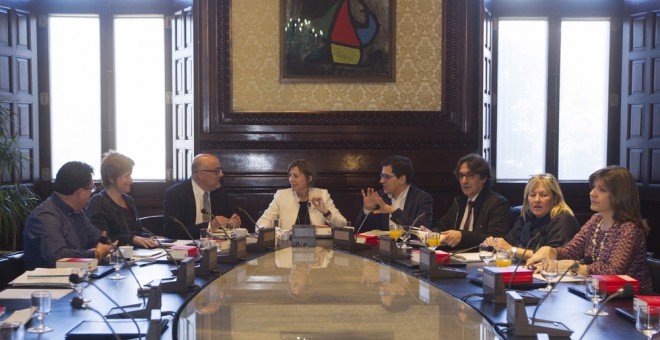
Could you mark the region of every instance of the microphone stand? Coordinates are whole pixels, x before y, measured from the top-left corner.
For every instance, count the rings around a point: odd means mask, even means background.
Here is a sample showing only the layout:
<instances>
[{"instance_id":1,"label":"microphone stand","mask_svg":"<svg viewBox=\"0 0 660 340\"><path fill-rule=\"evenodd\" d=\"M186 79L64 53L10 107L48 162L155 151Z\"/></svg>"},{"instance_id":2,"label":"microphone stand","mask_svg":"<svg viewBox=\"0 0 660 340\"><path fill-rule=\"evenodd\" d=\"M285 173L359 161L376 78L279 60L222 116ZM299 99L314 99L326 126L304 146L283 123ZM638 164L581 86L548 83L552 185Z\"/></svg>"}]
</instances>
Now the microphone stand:
<instances>
[{"instance_id":1,"label":"microphone stand","mask_svg":"<svg viewBox=\"0 0 660 340\"><path fill-rule=\"evenodd\" d=\"M88 283L96 288L100 292L118 308L122 310L122 312L128 314L125 309L121 306L104 291L92 282L88 280ZM84 280L77 274L69 274L69 282L76 284L80 283ZM137 328L138 334L140 334L140 330L139 326L136 321L133 317L129 317ZM80 306L87 306L82 299L79 299L84 303ZM72 306L75 308L78 304L74 305L72 302ZM114 334L114 329L113 332Z\"/></svg>"},{"instance_id":2,"label":"microphone stand","mask_svg":"<svg viewBox=\"0 0 660 340\"><path fill-rule=\"evenodd\" d=\"M559 279L558 278L557 285L558 285L566 274L571 270L577 265L584 264L589 264L593 263L593 260L591 256L585 256L584 258L578 261L576 261L564 271ZM549 290L541 299L534 310L532 317L532 326L536 320L535 317L537 312L539 308L545 300L552 292L552 290Z\"/></svg>"},{"instance_id":3,"label":"microphone stand","mask_svg":"<svg viewBox=\"0 0 660 340\"><path fill-rule=\"evenodd\" d=\"M175 217L170 215L169 219L180 226L191 239L193 243L196 247L198 251L198 255L200 259L200 265L195 267L195 274L201 276L209 276L213 275L218 272L217 268L217 246L212 245L202 249L201 242L199 243L194 239L192 235L182 222Z\"/></svg>"},{"instance_id":4,"label":"microphone stand","mask_svg":"<svg viewBox=\"0 0 660 340\"><path fill-rule=\"evenodd\" d=\"M84 309L88 309L98 314L109 328L113 336L117 340L121 340L121 338L115 331L107 319L97 310L88 305L84 300L78 297L74 297L70 303L73 308L80 310ZM136 326L138 330L138 334L140 335L140 331L139 327L136 322Z\"/></svg>"},{"instance_id":5,"label":"microphone stand","mask_svg":"<svg viewBox=\"0 0 660 340\"><path fill-rule=\"evenodd\" d=\"M605 304L614 298L619 296L628 297L634 295L634 288L631 283L626 283L623 287L619 289L613 294L606 298L597 310L595 314L579 339L583 339L587 332L590 328L596 319L599 315L602 309L604 308Z\"/></svg>"},{"instance_id":6,"label":"microphone stand","mask_svg":"<svg viewBox=\"0 0 660 340\"><path fill-rule=\"evenodd\" d=\"M212 223L215 221L216 216L205 209L202 209L201 212L204 215L206 215L210 216ZM227 239L227 240L231 240L232 238L221 224L216 222L225 235Z\"/></svg>"},{"instance_id":7,"label":"microphone stand","mask_svg":"<svg viewBox=\"0 0 660 340\"><path fill-rule=\"evenodd\" d=\"M178 262L174 258L171 254L171 253L160 241L152 232L145 228L142 228L142 231L150 235L166 253L167 255L173 262L177 268L180 267Z\"/></svg>"},{"instance_id":8,"label":"microphone stand","mask_svg":"<svg viewBox=\"0 0 660 340\"><path fill-rule=\"evenodd\" d=\"M539 238L544 234L545 229L544 229L529 239L527 243L523 249L523 258L522 258L517 262L513 272L512 273L508 286L507 290L510 290L515 276L520 265L524 259L524 255L534 239ZM515 254L512 254L512 256L515 260Z\"/></svg>"},{"instance_id":9,"label":"microphone stand","mask_svg":"<svg viewBox=\"0 0 660 340\"><path fill-rule=\"evenodd\" d=\"M193 243L198 249L199 254L201 254L202 250L201 245L196 242L189 230L188 230L182 222L175 217L173 216L169 216L168 218L173 222L178 225L183 229L186 234L190 238Z\"/></svg>"}]
</instances>

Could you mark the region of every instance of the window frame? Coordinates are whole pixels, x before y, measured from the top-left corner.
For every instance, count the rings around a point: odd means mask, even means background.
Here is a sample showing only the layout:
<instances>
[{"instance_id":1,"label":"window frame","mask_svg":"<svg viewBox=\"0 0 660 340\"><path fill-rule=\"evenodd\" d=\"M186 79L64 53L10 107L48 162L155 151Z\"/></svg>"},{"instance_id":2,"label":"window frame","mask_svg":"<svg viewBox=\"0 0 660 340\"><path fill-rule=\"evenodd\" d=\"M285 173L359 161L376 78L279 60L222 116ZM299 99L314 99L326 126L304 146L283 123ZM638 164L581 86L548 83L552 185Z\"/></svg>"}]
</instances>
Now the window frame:
<instances>
[{"instance_id":1,"label":"window frame","mask_svg":"<svg viewBox=\"0 0 660 340\"><path fill-rule=\"evenodd\" d=\"M559 149L559 96L561 40L561 25L562 19L571 19L606 18L610 20L610 36L609 77L608 90L609 98L607 119L608 123L606 153L606 165L619 163L619 129L618 124L620 111L619 94L621 87L621 22L618 18L618 14L621 9L621 4L613 0L587 0L574 3L570 1L542 2L531 0L488 0L483 3L493 16L493 75L492 79L493 97L493 110L494 122L491 132L493 138L491 162L493 168L497 167L497 122L498 36L499 32L498 25L500 18L512 19L521 18L548 18L548 60L547 101L545 167L545 172L554 174L558 173ZM585 183L588 179L582 180L562 180L563 183ZM502 183L521 183L520 180L497 180Z\"/></svg>"},{"instance_id":2,"label":"window frame","mask_svg":"<svg viewBox=\"0 0 660 340\"><path fill-rule=\"evenodd\" d=\"M50 80L48 38L48 19L50 14L75 15L93 14L99 17L100 36L101 102L101 149L98 154L99 159L105 151L116 148L115 80L112 75L108 76L103 70L113 69L114 61L114 17L122 15L163 15L164 62L167 67L172 65L171 15L173 11L169 1L165 2L161 0L147 0L136 3L126 0L112 1L94 0L83 3L63 2L59 0L44 0L35 3L34 11L39 14L38 37L38 64L40 103L40 147L39 163L41 180L52 182L58 169L52 169L51 154L52 154L50 141L51 131L50 121L51 115L50 105L47 98L50 94ZM172 134L172 104L168 101L165 105L165 162L166 176L161 180L139 180L135 183L166 183L173 163L171 138ZM168 98L172 92L172 72L165 72L165 97ZM100 169L95 169L96 176L100 176Z\"/></svg>"}]
</instances>

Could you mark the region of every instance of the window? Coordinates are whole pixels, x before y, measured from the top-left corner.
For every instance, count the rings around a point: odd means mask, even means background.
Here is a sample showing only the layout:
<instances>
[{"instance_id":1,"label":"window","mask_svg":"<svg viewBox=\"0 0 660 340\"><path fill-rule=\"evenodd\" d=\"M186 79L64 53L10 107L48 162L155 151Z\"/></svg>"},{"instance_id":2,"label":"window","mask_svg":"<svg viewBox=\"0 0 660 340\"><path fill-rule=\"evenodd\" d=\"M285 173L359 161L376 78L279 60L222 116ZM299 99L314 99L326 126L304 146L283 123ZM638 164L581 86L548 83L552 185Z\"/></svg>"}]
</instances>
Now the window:
<instances>
[{"instance_id":1,"label":"window","mask_svg":"<svg viewBox=\"0 0 660 340\"><path fill-rule=\"evenodd\" d=\"M529 16L504 17L506 11L499 7L495 40L496 90L496 106L497 128L495 136L495 161L498 181L527 181L530 175L547 172L555 174L561 181L585 181L592 172L607 165L610 70L610 18L599 17L538 15L538 11ZM517 15L526 11L516 8ZM555 10L545 12L557 13L562 11Z\"/></svg>"},{"instance_id":2,"label":"window","mask_svg":"<svg viewBox=\"0 0 660 340\"><path fill-rule=\"evenodd\" d=\"M114 149L132 158L136 163L133 174L135 180L164 180L166 164L165 133L166 105L164 16L145 15L137 16L113 15L109 26L99 15L63 15L51 14L49 18L49 39L50 51L49 60L51 99L51 162L53 171L57 171L66 161L75 160L87 162L96 169L95 176L100 179L100 164L102 152ZM103 63L102 50L113 51L109 62ZM101 34L101 27L113 27L112 34ZM105 99L107 103L102 100L102 94L106 94ZM105 69L101 65L112 65ZM115 42L111 47L108 42Z\"/></svg>"}]
</instances>

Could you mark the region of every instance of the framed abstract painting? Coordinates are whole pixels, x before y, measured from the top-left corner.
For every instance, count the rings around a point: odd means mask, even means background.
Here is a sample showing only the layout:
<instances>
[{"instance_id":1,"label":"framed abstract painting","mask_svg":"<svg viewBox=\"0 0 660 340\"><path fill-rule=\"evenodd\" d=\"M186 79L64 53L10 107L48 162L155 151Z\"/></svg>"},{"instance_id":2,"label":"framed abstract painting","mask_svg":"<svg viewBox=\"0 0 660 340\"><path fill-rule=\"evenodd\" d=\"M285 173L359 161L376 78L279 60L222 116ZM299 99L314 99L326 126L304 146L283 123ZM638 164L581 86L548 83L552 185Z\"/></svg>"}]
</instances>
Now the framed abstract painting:
<instances>
[{"instance_id":1,"label":"framed abstract painting","mask_svg":"<svg viewBox=\"0 0 660 340\"><path fill-rule=\"evenodd\" d=\"M281 0L281 41L280 45L281 59L280 82L395 82L395 0Z\"/></svg>"}]
</instances>

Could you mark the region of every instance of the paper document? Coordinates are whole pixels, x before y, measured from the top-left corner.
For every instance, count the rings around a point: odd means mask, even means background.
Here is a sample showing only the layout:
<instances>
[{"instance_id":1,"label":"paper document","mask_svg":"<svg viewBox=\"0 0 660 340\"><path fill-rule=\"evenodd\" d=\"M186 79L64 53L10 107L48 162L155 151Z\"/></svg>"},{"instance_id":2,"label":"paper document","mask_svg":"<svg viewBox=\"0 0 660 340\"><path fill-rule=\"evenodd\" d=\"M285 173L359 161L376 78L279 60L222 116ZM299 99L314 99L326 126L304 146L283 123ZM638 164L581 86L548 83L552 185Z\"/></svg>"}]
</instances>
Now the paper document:
<instances>
[{"instance_id":1,"label":"paper document","mask_svg":"<svg viewBox=\"0 0 660 340\"><path fill-rule=\"evenodd\" d=\"M23 289L25 288L17 289L10 288L4 290L0 292L0 299L31 299L31 294L36 291L45 290L50 291L52 300L57 300L68 294L74 290L70 289Z\"/></svg>"},{"instance_id":2,"label":"paper document","mask_svg":"<svg viewBox=\"0 0 660 340\"><path fill-rule=\"evenodd\" d=\"M40 286L63 287L70 287L69 276L72 272L72 268L38 268L31 271L27 271L9 283L14 286Z\"/></svg>"},{"instance_id":3,"label":"paper document","mask_svg":"<svg viewBox=\"0 0 660 340\"><path fill-rule=\"evenodd\" d=\"M30 307L22 310L17 310L13 313L6 319L1 323L6 324L15 324L16 326L20 326L20 324L25 324L32 318L33 314L37 307Z\"/></svg>"},{"instance_id":4,"label":"paper document","mask_svg":"<svg viewBox=\"0 0 660 340\"><path fill-rule=\"evenodd\" d=\"M471 253L467 252L465 253L461 253L456 255L452 255L451 258L459 261L466 262L482 262L482 261L479 256L478 252Z\"/></svg>"},{"instance_id":5,"label":"paper document","mask_svg":"<svg viewBox=\"0 0 660 340\"><path fill-rule=\"evenodd\" d=\"M165 251L161 249L134 249L132 256L132 259L142 260L147 259L155 259L160 257L166 255Z\"/></svg>"},{"instance_id":6,"label":"paper document","mask_svg":"<svg viewBox=\"0 0 660 340\"><path fill-rule=\"evenodd\" d=\"M579 282L584 281L587 279L581 276L573 276L569 274L567 274L562 278L561 282ZM536 273L532 276L536 279L543 281L547 281L540 273ZM561 274L556 278L557 280ZM554 278L553 281L554 283Z\"/></svg>"}]
</instances>

